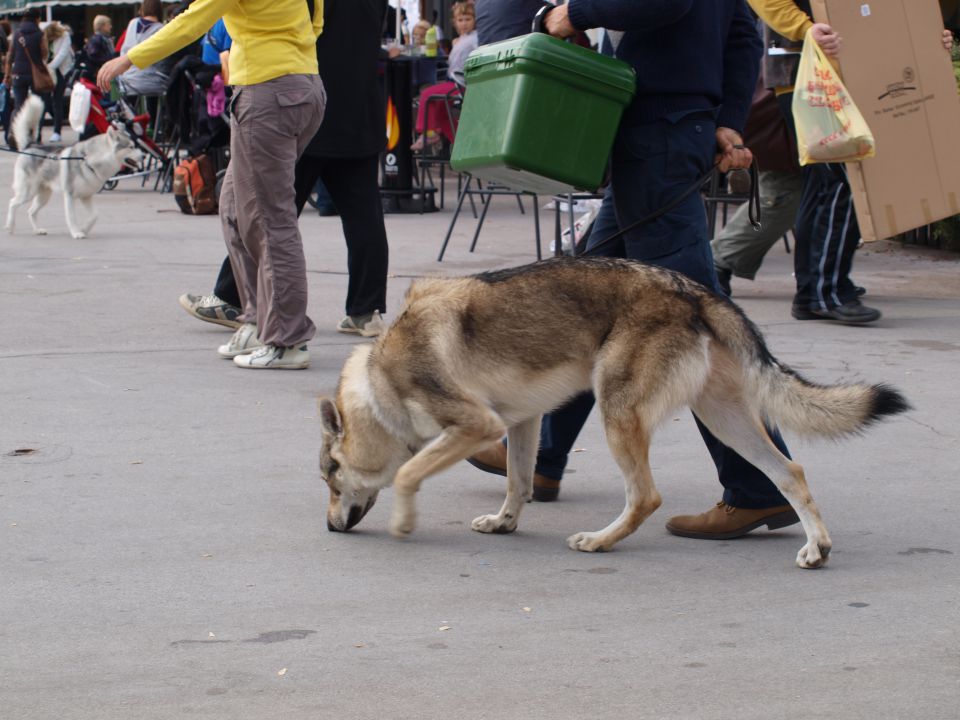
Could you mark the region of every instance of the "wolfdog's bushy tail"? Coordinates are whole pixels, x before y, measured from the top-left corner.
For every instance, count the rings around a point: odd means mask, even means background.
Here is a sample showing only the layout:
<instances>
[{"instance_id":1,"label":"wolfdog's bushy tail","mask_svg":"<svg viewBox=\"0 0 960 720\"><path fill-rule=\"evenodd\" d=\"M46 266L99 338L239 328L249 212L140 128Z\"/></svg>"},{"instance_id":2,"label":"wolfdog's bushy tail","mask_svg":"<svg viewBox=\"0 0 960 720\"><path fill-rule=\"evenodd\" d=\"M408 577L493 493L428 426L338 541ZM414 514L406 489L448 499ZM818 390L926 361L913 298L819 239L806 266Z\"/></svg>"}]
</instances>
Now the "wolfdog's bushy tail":
<instances>
[{"instance_id":1,"label":"wolfdog's bushy tail","mask_svg":"<svg viewBox=\"0 0 960 720\"><path fill-rule=\"evenodd\" d=\"M37 134L44 109L43 101L38 96L31 94L17 113L12 122L12 132L18 150L25 150L32 144Z\"/></svg>"},{"instance_id":2,"label":"wolfdog's bushy tail","mask_svg":"<svg viewBox=\"0 0 960 720\"><path fill-rule=\"evenodd\" d=\"M829 436L835 438L857 433L886 416L904 412L912 408L903 395L888 385L859 383L824 385L811 382L780 362L769 352L759 331L734 304L725 302L711 305L706 312L708 323L720 341L736 355L743 368L748 402L756 402L756 408L765 419L801 434Z\"/></svg>"}]
</instances>

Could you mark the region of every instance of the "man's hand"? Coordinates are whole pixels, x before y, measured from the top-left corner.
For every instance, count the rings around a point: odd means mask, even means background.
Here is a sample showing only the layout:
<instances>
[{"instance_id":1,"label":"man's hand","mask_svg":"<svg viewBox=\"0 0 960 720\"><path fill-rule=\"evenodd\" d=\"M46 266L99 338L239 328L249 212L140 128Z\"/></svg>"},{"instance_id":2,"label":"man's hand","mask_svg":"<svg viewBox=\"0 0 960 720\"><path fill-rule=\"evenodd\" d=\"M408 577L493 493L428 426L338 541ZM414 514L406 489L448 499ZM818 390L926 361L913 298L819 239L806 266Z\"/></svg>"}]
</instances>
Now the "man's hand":
<instances>
[{"instance_id":1,"label":"man's hand","mask_svg":"<svg viewBox=\"0 0 960 720\"><path fill-rule=\"evenodd\" d=\"M812 37L822 49L825 55L833 57L838 57L842 42L842 39L834 30L831 26L823 23L815 23L812 28Z\"/></svg>"},{"instance_id":2,"label":"man's hand","mask_svg":"<svg viewBox=\"0 0 960 720\"><path fill-rule=\"evenodd\" d=\"M954 42L954 37L952 31L944 28L942 35L942 42L945 49L949 54L952 50Z\"/></svg>"},{"instance_id":3,"label":"man's hand","mask_svg":"<svg viewBox=\"0 0 960 720\"><path fill-rule=\"evenodd\" d=\"M113 59L104 64L100 69L97 76L97 84L102 91L106 93L110 91L112 81L117 77L128 70L132 67L132 63L125 54Z\"/></svg>"},{"instance_id":4,"label":"man's hand","mask_svg":"<svg viewBox=\"0 0 960 720\"><path fill-rule=\"evenodd\" d=\"M736 169L748 169L751 165L753 157L751 151L743 145L743 140L739 133L729 128L719 127L716 131L716 139L718 151L715 160L721 173Z\"/></svg>"},{"instance_id":5,"label":"man's hand","mask_svg":"<svg viewBox=\"0 0 960 720\"><path fill-rule=\"evenodd\" d=\"M557 6L548 12L544 21L544 27L551 36L561 39L573 36L576 32L576 28L571 23L568 16L568 9L566 4Z\"/></svg>"}]
</instances>

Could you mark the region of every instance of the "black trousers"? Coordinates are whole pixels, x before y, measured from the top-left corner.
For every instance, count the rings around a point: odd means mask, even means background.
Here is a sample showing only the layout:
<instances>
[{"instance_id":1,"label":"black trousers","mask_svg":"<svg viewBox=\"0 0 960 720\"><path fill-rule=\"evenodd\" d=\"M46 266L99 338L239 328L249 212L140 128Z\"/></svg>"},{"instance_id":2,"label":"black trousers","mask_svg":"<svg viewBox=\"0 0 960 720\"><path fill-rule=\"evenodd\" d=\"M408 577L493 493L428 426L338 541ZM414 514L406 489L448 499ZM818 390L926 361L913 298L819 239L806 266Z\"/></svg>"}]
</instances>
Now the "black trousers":
<instances>
[{"instance_id":1,"label":"black trousers","mask_svg":"<svg viewBox=\"0 0 960 720\"><path fill-rule=\"evenodd\" d=\"M45 106L44 117L49 113L53 120L53 133L60 134L63 125L65 105L64 100L64 96L67 78L58 70L56 73L56 85L52 94L47 94L43 96ZM42 125L43 119L40 120Z\"/></svg>"},{"instance_id":2,"label":"black trousers","mask_svg":"<svg viewBox=\"0 0 960 720\"><path fill-rule=\"evenodd\" d=\"M795 239L794 265L797 290L793 301L797 307L810 310L829 310L857 298L856 287L849 277L855 251L860 239L860 232L853 205L852 194L843 164L812 163L802 168L803 190L794 229ZM795 126L791 108L793 93L788 93L777 98L791 131L795 133Z\"/></svg>"},{"instance_id":3,"label":"black trousers","mask_svg":"<svg viewBox=\"0 0 960 720\"><path fill-rule=\"evenodd\" d=\"M320 158L303 155L297 163L295 175L296 206L299 214L318 179L323 181L340 216L348 252L348 288L345 306L346 314L353 316L369 314L375 310L385 312L388 259L388 246L378 185L379 155L358 158ZM230 262L228 257L223 263L213 291L223 301L239 307L240 301Z\"/></svg>"}]
</instances>

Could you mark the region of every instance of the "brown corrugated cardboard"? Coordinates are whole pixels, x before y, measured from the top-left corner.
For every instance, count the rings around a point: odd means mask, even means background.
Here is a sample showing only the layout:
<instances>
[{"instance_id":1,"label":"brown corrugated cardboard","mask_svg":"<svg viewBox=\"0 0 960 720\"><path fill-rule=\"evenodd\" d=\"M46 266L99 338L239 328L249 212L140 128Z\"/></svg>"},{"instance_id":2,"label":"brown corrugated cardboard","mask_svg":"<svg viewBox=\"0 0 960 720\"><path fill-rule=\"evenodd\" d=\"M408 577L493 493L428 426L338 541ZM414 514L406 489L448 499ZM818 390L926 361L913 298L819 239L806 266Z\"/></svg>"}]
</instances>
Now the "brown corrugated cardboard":
<instances>
[{"instance_id":1,"label":"brown corrugated cardboard","mask_svg":"<svg viewBox=\"0 0 960 720\"><path fill-rule=\"evenodd\" d=\"M846 165L862 236L866 240L885 238L960 213L960 105L950 57L941 45L942 21L938 0L811 0L815 19L833 26L843 39L838 63L845 84L870 127L876 141L876 157Z\"/></svg>"}]
</instances>

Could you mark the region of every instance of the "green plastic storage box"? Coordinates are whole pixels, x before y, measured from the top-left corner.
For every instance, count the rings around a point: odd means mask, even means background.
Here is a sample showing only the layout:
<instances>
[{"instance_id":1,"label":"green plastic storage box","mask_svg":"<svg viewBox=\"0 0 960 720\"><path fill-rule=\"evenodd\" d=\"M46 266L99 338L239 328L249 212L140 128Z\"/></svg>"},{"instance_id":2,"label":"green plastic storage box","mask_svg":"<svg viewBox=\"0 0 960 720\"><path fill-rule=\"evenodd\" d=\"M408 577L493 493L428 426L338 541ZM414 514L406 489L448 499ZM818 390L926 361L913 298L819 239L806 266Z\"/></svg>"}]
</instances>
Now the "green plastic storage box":
<instances>
[{"instance_id":1,"label":"green plastic storage box","mask_svg":"<svg viewBox=\"0 0 960 720\"><path fill-rule=\"evenodd\" d=\"M536 33L480 47L472 53L465 64L466 90L451 160L452 169L515 189L544 194L598 190L604 179L608 158L623 111L633 98L636 80L633 69L625 63L540 33Z\"/></svg>"}]
</instances>

